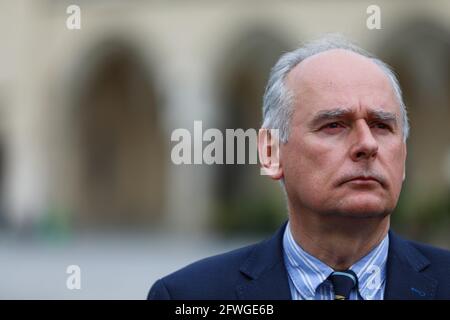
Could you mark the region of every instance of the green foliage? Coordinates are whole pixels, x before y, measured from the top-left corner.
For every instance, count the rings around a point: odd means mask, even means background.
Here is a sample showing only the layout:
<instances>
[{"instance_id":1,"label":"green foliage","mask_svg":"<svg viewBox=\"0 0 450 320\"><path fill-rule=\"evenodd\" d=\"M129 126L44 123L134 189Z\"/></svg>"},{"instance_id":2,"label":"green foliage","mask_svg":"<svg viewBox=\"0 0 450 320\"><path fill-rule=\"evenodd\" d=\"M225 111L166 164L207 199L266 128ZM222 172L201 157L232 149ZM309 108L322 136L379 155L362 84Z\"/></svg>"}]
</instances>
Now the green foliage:
<instances>
[{"instance_id":1,"label":"green foliage","mask_svg":"<svg viewBox=\"0 0 450 320\"><path fill-rule=\"evenodd\" d=\"M418 240L429 241L433 242L433 239L443 233L448 234L448 241L450 246L450 233L448 230L450 227L450 195L437 195L418 202L415 197L409 194L401 195L397 208L392 216L392 223L393 227L406 235Z\"/></svg>"},{"instance_id":2,"label":"green foliage","mask_svg":"<svg viewBox=\"0 0 450 320\"><path fill-rule=\"evenodd\" d=\"M41 220L37 224L37 229L39 237L47 241L55 243L65 242L70 238L71 234L71 216L70 212L66 209L60 208L55 206L51 206L43 215Z\"/></svg>"},{"instance_id":3,"label":"green foliage","mask_svg":"<svg viewBox=\"0 0 450 320\"><path fill-rule=\"evenodd\" d=\"M227 203L223 203L219 206L215 217L214 226L218 231L224 235L266 235L271 233L279 227L283 221L287 220L287 215L284 203L270 197L262 196L258 198L240 199L236 199Z\"/></svg>"}]
</instances>

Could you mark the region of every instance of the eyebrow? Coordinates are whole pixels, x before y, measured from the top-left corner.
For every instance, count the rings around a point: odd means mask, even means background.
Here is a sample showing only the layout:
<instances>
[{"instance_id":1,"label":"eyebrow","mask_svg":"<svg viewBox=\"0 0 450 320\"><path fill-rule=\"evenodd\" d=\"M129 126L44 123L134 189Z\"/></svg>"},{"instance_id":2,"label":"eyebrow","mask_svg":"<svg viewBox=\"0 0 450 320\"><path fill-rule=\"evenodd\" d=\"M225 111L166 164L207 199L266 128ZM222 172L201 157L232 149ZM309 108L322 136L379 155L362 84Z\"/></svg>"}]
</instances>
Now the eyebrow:
<instances>
[{"instance_id":1,"label":"eyebrow","mask_svg":"<svg viewBox=\"0 0 450 320\"><path fill-rule=\"evenodd\" d=\"M349 117L354 116L355 112L348 108L333 108L335 109L322 110L317 113L310 122L310 127L314 127L326 121ZM397 125L397 117L395 113L383 111L384 110L369 110L368 115L369 119L393 123L393 125Z\"/></svg>"}]
</instances>

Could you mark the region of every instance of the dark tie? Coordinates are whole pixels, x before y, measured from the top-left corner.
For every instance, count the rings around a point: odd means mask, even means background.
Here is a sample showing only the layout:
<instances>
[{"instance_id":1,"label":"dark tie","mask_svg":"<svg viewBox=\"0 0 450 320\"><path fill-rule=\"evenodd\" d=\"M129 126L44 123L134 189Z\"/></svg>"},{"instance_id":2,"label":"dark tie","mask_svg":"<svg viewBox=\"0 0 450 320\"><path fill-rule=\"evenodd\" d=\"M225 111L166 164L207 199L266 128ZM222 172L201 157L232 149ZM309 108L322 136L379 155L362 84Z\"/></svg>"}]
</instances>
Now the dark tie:
<instances>
[{"instance_id":1,"label":"dark tie","mask_svg":"<svg viewBox=\"0 0 450 320\"><path fill-rule=\"evenodd\" d=\"M348 300L349 296L352 289L357 286L357 277L355 273L351 270L347 270L345 271L336 271L332 273L329 277L329 279L332 283L335 295L335 300Z\"/></svg>"}]
</instances>

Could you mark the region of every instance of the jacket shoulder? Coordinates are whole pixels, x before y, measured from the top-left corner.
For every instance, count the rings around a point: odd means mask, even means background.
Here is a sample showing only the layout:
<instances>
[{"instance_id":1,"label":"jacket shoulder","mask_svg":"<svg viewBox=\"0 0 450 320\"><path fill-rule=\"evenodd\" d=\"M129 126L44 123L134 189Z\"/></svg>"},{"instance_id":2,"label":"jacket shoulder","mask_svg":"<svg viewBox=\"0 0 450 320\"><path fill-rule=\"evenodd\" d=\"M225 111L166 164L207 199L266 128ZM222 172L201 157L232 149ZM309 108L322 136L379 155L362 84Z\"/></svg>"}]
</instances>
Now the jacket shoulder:
<instances>
[{"instance_id":1,"label":"jacket shoulder","mask_svg":"<svg viewBox=\"0 0 450 320\"><path fill-rule=\"evenodd\" d=\"M437 247L427 244L419 242L413 241L408 240L407 242L417 250L430 261L430 266L441 267L445 268L447 275L450 267L450 251L442 248Z\"/></svg>"},{"instance_id":2,"label":"jacket shoulder","mask_svg":"<svg viewBox=\"0 0 450 320\"><path fill-rule=\"evenodd\" d=\"M236 283L245 276L238 270L251 253L259 244L253 244L224 253L202 259L186 266L156 281L150 290L148 295L148 299L194 299L234 299L237 297L229 295L235 292Z\"/></svg>"},{"instance_id":3,"label":"jacket shoulder","mask_svg":"<svg viewBox=\"0 0 450 320\"><path fill-rule=\"evenodd\" d=\"M408 241L408 243L424 256L430 263L422 271L424 275L437 281L436 299L450 299L450 251L440 248L436 247L426 244L414 241Z\"/></svg>"}]
</instances>

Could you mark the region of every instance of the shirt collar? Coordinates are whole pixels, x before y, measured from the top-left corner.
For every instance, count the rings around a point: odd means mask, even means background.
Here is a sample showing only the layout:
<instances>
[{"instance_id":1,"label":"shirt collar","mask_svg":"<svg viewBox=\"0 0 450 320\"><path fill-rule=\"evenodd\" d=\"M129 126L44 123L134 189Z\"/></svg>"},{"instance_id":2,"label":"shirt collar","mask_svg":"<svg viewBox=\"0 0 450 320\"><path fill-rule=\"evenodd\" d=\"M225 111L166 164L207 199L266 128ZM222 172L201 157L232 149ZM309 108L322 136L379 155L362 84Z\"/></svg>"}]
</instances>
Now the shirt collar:
<instances>
[{"instance_id":1,"label":"shirt collar","mask_svg":"<svg viewBox=\"0 0 450 320\"><path fill-rule=\"evenodd\" d=\"M300 295L305 299L314 299L315 297L317 288L324 282L333 271L333 269L315 257L303 250L294 240L290 228L290 224L288 221L283 238L283 245L287 269L293 284Z\"/></svg>"},{"instance_id":2,"label":"shirt collar","mask_svg":"<svg viewBox=\"0 0 450 320\"><path fill-rule=\"evenodd\" d=\"M330 267L315 257L303 250L294 240L290 228L289 221L284 231L283 241L284 255L287 269L293 284L302 297L306 299L314 299L317 289L329 276L334 270ZM386 266L389 242L387 234L382 241L365 256L350 267L351 270L355 272L358 277L358 290L361 297L366 300L371 300L384 284L386 277Z\"/></svg>"},{"instance_id":3,"label":"shirt collar","mask_svg":"<svg viewBox=\"0 0 450 320\"><path fill-rule=\"evenodd\" d=\"M365 256L349 268L354 271L358 277L358 287L361 297L367 300L373 299L377 292L384 286L386 278L386 266L388 254L389 242L389 236L387 233L383 240Z\"/></svg>"}]
</instances>

